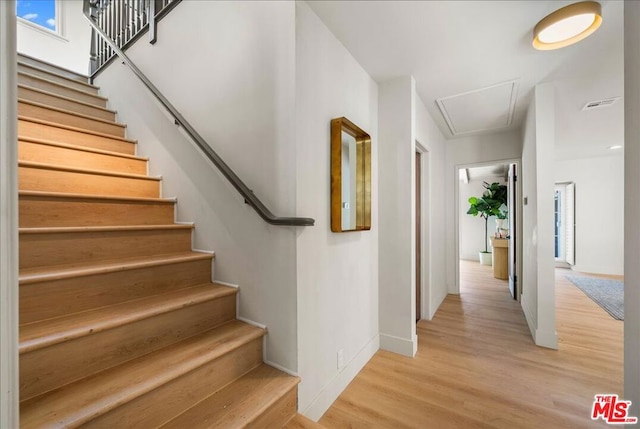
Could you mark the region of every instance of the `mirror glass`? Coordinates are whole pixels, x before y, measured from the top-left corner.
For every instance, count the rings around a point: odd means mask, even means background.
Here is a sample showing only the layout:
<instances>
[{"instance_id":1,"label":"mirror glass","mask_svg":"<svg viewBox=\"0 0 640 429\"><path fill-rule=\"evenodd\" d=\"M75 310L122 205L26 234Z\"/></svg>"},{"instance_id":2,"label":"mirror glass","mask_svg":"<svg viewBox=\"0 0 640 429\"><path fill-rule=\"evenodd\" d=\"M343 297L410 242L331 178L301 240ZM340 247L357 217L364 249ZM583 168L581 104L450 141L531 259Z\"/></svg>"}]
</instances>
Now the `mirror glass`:
<instances>
[{"instance_id":1,"label":"mirror glass","mask_svg":"<svg viewBox=\"0 0 640 429\"><path fill-rule=\"evenodd\" d=\"M357 158L356 149L356 139L345 131L343 129L342 134L341 176L342 174L342 230L354 230L356 227L356 216L357 212L356 207L356 162Z\"/></svg>"},{"instance_id":2,"label":"mirror glass","mask_svg":"<svg viewBox=\"0 0 640 429\"><path fill-rule=\"evenodd\" d=\"M346 118L338 118L331 121L331 229L335 232L369 230L371 223L371 159L371 140L369 135Z\"/></svg>"}]
</instances>

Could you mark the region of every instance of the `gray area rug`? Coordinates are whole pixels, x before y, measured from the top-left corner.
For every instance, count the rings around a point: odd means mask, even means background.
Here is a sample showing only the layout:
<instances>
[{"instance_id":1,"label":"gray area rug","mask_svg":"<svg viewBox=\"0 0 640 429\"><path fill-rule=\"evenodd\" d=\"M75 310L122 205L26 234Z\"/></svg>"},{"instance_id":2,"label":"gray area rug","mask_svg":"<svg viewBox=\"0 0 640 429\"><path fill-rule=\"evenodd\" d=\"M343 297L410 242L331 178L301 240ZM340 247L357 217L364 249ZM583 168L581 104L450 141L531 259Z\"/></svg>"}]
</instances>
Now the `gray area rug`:
<instances>
[{"instance_id":1,"label":"gray area rug","mask_svg":"<svg viewBox=\"0 0 640 429\"><path fill-rule=\"evenodd\" d=\"M623 282L618 280L580 276L567 276L565 277L573 283L614 318L618 320L624 320L624 287Z\"/></svg>"}]
</instances>

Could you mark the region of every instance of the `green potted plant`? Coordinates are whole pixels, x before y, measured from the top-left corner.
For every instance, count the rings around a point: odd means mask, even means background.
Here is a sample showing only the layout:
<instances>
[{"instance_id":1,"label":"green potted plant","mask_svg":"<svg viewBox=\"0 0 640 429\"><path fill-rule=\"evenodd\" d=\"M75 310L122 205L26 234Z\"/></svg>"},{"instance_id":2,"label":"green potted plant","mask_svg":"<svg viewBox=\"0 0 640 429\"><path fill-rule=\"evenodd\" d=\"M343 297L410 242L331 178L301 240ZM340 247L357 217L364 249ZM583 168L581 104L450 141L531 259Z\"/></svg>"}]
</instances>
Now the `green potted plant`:
<instances>
[{"instance_id":1,"label":"green potted plant","mask_svg":"<svg viewBox=\"0 0 640 429\"><path fill-rule=\"evenodd\" d=\"M484 191L481 197L470 197L468 201L470 205L467 214L474 216L479 216L484 219L485 224L484 233L485 246L484 251L479 251L480 261L482 265L491 265L492 261L491 254L488 250L488 218L494 215L500 219L505 219L507 212L501 208L507 204L507 187L496 182L492 183L483 182Z\"/></svg>"}]
</instances>

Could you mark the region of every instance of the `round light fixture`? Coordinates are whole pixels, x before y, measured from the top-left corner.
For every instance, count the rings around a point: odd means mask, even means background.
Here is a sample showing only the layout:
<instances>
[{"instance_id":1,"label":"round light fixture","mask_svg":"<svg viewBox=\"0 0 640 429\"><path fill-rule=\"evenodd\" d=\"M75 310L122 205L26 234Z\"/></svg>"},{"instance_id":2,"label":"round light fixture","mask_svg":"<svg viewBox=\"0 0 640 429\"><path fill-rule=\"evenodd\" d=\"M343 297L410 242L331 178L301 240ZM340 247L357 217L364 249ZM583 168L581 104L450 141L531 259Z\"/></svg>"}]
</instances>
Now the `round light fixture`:
<instances>
[{"instance_id":1,"label":"round light fixture","mask_svg":"<svg viewBox=\"0 0 640 429\"><path fill-rule=\"evenodd\" d=\"M553 50L568 46L586 38L597 30L600 26L602 22L602 17L601 6L598 2L590 1L586 1L572 4L557 10L544 18L535 26L534 31L533 47L539 50Z\"/></svg>"}]
</instances>

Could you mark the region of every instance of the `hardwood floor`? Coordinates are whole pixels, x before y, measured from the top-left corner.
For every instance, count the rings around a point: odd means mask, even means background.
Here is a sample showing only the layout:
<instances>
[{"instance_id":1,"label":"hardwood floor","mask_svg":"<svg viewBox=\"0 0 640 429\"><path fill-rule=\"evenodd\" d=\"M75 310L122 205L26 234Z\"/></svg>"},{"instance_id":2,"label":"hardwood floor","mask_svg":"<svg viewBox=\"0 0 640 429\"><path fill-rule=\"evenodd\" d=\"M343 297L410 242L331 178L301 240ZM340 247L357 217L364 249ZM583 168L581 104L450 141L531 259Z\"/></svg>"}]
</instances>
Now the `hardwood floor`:
<instances>
[{"instance_id":1,"label":"hardwood floor","mask_svg":"<svg viewBox=\"0 0 640 429\"><path fill-rule=\"evenodd\" d=\"M493 279L491 268L471 262L461 261L461 296L448 295L432 321L420 321L418 325L419 347L414 360L384 351L378 352L319 421L327 428L570 428L608 427L603 421L591 421L589 412L596 393L623 393L623 323L612 318L564 277L569 270L556 270L556 299L559 351L541 348L534 345L520 306L510 297L506 281ZM631 410L633 415L639 415L635 405Z\"/></svg>"}]
</instances>

